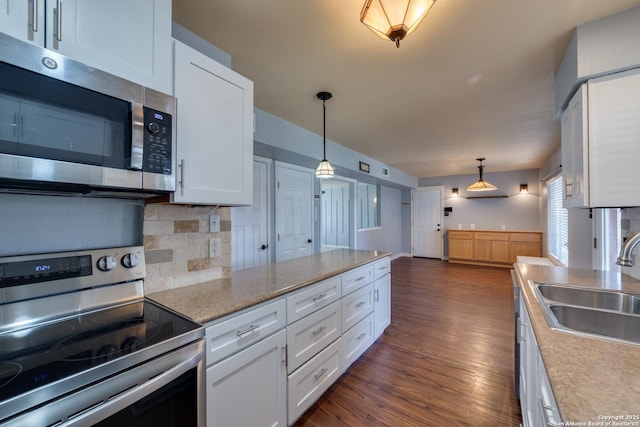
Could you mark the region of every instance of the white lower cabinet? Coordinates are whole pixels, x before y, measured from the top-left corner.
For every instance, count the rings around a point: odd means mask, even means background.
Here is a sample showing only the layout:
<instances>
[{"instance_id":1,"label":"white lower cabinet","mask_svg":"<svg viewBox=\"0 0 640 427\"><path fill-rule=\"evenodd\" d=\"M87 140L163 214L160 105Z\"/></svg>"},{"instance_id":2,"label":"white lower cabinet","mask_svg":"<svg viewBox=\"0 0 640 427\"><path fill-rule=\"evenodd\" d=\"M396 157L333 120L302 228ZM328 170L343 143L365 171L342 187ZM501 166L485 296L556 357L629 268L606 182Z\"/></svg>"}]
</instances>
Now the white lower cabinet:
<instances>
[{"instance_id":1,"label":"white lower cabinet","mask_svg":"<svg viewBox=\"0 0 640 427\"><path fill-rule=\"evenodd\" d=\"M307 362L288 377L288 419L289 425L293 424L340 376L343 372L342 363L342 349L341 338L339 338Z\"/></svg>"},{"instance_id":2,"label":"white lower cabinet","mask_svg":"<svg viewBox=\"0 0 640 427\"><path fill-rule=\"evenodd\" d=\"M349 330L343 334L342 338L343 348L343 365L345 370L369 348L375 339L374 334L374 316L372 312Z\"/></svg>"},{"instance_id":3,"label":"white lower cabinet","mask_svg":"<svg viewBox=\"0 0 640 427\"><path fill-rule=\"evenodd\" d=\"M207 426L231 426L235 427L286 426L286 331L281 331L238 353L206 369Z\"/></svg>"},{"instance_id":4,"label":"white lower cabinet","mask_svg":"<svg viewBox=\"0 0 640 427\"><path fill-rule=\"evenodd\" d=\"M519 332L520 350L520 399L523 427L535 427L542 426L547 427L563 425L560 415L537 343L524 301L521 298L520 307L520 328Z\"/></svg>"},{"instance_id":5,"label":"white lower cabinet","mask_svg":"<svg viewBox=\"0 0 640 427\"><path fill-rule=\"evenodd\" d=\"M292 425L371 345L390 323L390 265L388 257L310 285L279 298L219 319L206 325L207 361L206 382L207 427L224 426L243 427Z\"/></svg>"}]
</instances>

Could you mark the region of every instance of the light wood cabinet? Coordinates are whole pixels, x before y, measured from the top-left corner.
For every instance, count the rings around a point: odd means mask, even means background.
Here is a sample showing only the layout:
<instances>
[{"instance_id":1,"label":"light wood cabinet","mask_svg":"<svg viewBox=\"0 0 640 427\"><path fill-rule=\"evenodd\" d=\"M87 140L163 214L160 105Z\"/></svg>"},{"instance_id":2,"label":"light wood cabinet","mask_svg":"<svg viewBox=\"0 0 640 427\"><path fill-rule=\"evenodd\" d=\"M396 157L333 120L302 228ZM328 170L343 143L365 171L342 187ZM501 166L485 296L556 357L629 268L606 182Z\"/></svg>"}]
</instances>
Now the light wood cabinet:
<instances>
[{"instance_id":1,"label":"light wood cabinet","mask_svg":"<svg viewBox=\"0 0 640 427\"><path fill-rule=\"evenodd\" d=\"M538 257L542 255L542 232L496 231L484 231L448 230L449 262L456 263L467 263L471 264L510 267L516 260L517 256L534 256Z\"/></svg>"},{"instance_id":2,"label":"light wood cabinet","mask_svg":"<svg viewBox=\"0 0 640 427\"><path fill-rule=\"evenodd\" d=\"M94 67L166 93L171 93L171 0L138 0L134 2L127 0L93 1L73 0L0 0L0 29L11 36L57 52Z\"/></svg>"},{"instance_id":3,"label":"light wood cabinet","mask_svg":"<svg viewBox=\"0 0 640 427\"><path fill-rule=\"evenodd\" d=\"M449 259L464 260L474 260L474 233L465 231L449 230L448 237Z\"/></svg>"},{"instance_id":4,"label":"light wood cabinet","mask_svg":"<svg viewBox=\"0 0 640 427\"><path fill-rule=\"evenodd\" d=\"M637 69L590 80L581 86L571 100L561 119L561 141L564 207L610 207L633 206L640 204L640 194L636 189L636 168L640 161L640 152L637 148L637 142L640 137L640 123L637 119L640 115L640 73Z\"/></svg>"}]
</instances>

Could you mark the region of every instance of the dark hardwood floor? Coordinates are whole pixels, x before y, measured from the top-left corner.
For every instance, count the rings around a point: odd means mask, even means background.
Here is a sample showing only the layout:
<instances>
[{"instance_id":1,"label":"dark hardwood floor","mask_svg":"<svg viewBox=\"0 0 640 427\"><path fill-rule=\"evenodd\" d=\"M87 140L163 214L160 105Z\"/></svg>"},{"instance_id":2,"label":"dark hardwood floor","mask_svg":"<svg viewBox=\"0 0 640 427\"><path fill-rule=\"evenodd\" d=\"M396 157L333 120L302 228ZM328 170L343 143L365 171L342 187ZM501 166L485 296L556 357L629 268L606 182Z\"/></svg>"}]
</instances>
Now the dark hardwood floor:
<instances>
[{"instance_id":1,"label":"dark hardwood floor","mask_svg":"<svg viewBox=\"0 0 640 427\"><path fill-rule=\"evenodd\" d=\"M514 396L513 375L513 306L511 280L508 269L451 264L438 260L415 258L400 258L392 262L392 322L385 332L347 371L297 422L297 426L518 426L521 421L519 404Z\"/></svg>"}]
</instances>

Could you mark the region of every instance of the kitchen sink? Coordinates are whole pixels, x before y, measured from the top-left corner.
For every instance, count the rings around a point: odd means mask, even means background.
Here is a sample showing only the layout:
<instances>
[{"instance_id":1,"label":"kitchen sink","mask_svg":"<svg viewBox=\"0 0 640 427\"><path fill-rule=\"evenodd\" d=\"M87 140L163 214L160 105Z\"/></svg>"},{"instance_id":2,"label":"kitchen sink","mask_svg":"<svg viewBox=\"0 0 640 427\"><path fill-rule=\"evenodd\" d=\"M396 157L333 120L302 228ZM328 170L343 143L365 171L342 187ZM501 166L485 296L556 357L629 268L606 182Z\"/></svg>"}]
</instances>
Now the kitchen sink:
<instances>
[{"instance_id":1,"label":"kitchen sink","mask_svg":"<svg viewBox=\"0 0 640 427\"><path fill-rule=\"evenodd\" d=\"M565 304L615 311L633 314L640 314L640 295L636 295L625 292L597 290L582 288L562 286L560 285L538 283L537 288L540 293L545 299Z\"/></svg>"},{"instance_id":2,"label":"kitchen sink","mask_svg":"<svg viewBox=\"0 0 640 427\"><path fill-rule=\"evenodd\" d=\"M566 328L583 333L592 334L635 343L640 345L640 316L616 312L591 309L580 307L557 304L553 304L548 307L556 319L558 324Z\"/></svg>"},{"instance_id":3,"label":"kitchen sink","mask_svg":"<svg viewBox=\"0 0 640 427\"><path fill-rule=\"evenodd\" d=\"M618 291L600 290L545 283L534 283L534 293L543 312L545 319L551 328L577 334L583 334L640 345L640 295Z\"/></svg>"}]
</instances>

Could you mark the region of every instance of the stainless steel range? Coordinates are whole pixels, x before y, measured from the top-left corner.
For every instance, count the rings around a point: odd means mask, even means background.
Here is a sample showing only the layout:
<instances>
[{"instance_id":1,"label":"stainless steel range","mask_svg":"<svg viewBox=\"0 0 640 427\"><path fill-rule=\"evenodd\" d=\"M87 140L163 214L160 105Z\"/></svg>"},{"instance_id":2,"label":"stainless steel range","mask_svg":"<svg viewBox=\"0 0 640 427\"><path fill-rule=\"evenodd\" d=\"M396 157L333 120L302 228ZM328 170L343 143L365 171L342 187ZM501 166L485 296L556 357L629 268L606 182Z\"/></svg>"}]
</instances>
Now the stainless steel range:
<instances>
[{"instance_id":1,"label":"stainless steel range","mask_svg":"<svg viewBox=\"0 0 640 427\"><path fill-rule=\"evenodd\" d=\"M203 383L204 330L202 326L143 297L143 281L145 274L144 252L142 246L0 258L0 426L83 426L90 425L111 426L147 425L160 426L201 426L205 424L204 408L201 402Z\"/></svg>"}]
</instances>

